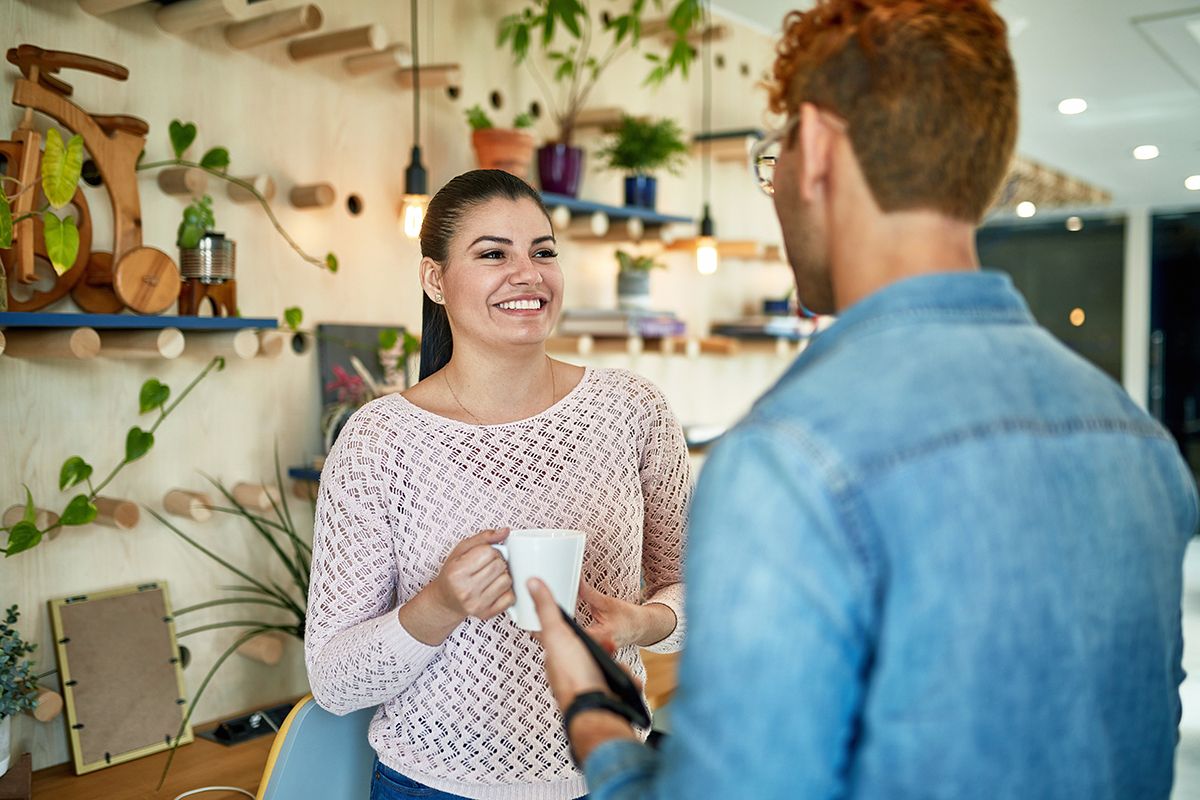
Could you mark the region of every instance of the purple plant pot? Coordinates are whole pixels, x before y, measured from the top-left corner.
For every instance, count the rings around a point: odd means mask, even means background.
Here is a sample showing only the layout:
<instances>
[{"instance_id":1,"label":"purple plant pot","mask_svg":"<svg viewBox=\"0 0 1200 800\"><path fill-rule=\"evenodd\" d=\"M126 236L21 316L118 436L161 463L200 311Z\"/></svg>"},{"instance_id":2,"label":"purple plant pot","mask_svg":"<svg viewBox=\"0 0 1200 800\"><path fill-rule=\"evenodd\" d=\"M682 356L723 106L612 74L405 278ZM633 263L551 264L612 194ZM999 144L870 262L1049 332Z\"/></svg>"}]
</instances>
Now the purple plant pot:
<instances>
[{"instance_id":1,"label":"purple plant pot","mask_svg":"<svg viewBox=\"0 0 1200 800\"><path fill-rule=\"evenodd\" d=\"M538 153L539 178L543 191L573 197L578 196L583 169L584 151L580 148L557 144L547 144L539 148Z\"/></svg>"}]
</instances>

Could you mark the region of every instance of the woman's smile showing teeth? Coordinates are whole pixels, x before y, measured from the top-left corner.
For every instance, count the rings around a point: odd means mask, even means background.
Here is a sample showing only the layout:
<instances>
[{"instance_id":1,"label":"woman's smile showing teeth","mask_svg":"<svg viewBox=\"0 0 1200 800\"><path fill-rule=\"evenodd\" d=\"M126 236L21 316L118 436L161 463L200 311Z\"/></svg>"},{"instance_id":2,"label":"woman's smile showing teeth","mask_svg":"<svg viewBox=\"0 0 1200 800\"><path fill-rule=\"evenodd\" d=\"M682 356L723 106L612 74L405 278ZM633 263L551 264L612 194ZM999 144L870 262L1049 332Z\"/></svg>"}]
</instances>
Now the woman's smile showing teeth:
<instances>
[{"instance_id":1,"label":"woman's smile showing teeth","mask_svg":"<svg viewBox=\"0 0 1200 800\"><path fill-rule=\"evenodd\" d=\"M519 312L540 311L546 303L542 299L521 299L506 301L496 304L496 307L502 310Z\"/></svg>"}]
</instances>

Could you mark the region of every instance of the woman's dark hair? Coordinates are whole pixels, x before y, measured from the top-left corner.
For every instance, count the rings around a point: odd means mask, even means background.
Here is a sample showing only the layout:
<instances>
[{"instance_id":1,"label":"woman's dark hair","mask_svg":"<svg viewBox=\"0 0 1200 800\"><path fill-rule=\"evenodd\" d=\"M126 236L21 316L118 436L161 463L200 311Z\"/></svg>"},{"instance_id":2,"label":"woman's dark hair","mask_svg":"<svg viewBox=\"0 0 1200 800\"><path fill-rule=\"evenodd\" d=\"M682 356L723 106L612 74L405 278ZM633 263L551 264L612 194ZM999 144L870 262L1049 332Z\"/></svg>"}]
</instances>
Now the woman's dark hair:
<instances>
[{"instance_id":1,"label":"woman's dark hair","mask_svg":"<svg viewBox=\"0 0 1200 800\"><path fill-rule=\"evenodd\" d=\"M435 194L428 205L420 231L421 256L429 258L446 268L450 244L459 229L462 218L470 209L495 198L504 198L515 201L529 199L550 218L539 193L523 180L505 171L493 169L468 171L452 179ZM445 307L425 295L423 300L421 349L419 378L423 380L444 367L450 360L453 350L452 336Z\"/></svg>"}]
</instances>

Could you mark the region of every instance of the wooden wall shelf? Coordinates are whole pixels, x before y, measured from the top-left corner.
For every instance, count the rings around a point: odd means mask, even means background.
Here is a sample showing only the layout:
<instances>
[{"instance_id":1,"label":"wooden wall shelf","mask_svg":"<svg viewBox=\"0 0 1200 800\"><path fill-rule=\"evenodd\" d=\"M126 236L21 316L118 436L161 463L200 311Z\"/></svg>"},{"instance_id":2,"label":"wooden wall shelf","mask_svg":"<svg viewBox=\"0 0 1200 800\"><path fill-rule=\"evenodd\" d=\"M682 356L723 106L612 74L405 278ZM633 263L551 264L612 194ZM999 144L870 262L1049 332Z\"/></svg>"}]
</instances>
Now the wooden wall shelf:
<instances>
[{"instance_id":1,"label":"wooden wall shelf","mask_svg":"<svg viewBox=\"0 0 1200 800\"><path fill-rule=\"evenodd\" d=\"M173 359L182 355L204 358L221 356L231 360L278 356L283 351L281 334L277 332L277 321L269 318L225 318L99 314L2 312L0 316L0 352L9 357L34 359L59 358L86 360L98 357L122 359Z\"/></svg>"},{"instance_id":2,"label":"wooden wall shelf","mask_svg":"<svg viewBox=\"0 0 1200 800\"><path fill-rule=\"evenodd\" d=\"M548 352L575 355L626 354L633 356L644 354L674 355L692 357L703 355L729 356L750 355L775 355L783 357L793 357L808 343L804 341L797 342L784 338L745 339L720 336L692 337L677 336L654 339L643 339L639 337L596 337L585 336L554 336L546 342Z\"/></svg>"},{"instance_id":3,"label":"wooden wall shelf","mask_svg":"<svg viewBox=\"0 0 1200 800\"><path fill-rule=\"evenodd\" d=\"M723 162L737 162L748 163L748 158L751 148L766 134L760 129L749 128L735 130L711 132L707 134L698 134L693 137L691 151L694 156L703 158L706 147L711 153L713 159Z\"/></svg>"}]
</instances>

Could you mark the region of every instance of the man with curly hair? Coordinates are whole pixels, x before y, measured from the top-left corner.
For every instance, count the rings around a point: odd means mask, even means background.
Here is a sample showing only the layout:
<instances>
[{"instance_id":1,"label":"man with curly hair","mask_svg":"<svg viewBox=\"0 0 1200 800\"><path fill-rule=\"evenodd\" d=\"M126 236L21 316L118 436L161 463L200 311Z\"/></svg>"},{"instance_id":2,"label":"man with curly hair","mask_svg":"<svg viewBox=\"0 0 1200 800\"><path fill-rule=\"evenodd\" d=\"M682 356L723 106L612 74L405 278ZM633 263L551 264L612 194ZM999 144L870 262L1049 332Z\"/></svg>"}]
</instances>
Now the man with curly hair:
<instances>
[{"instance_id":1,"label":"man with curly hair","mask_svg":"<svg viewBox=\"0 0 1200 800\"><path fill-rule=\"evenodd\" d=\"M1005 175L1016 139L1016 81L1003 22L986 0L817 0L814 9L787 15L769 90L771 107L787 119L756 151L758 181L773 197L801 301L813 311L840 315L710 456L693 502L685 577L689 624L669 736L659 753L642 746L621 714L595 699L605 684L537 581L532 583L543 621L548 675L594 798L1089 798L1168 798L1181 708L1181 558L1198 516L1196 485L1172 438L1115 384L1040 328L1006 276L979 269L973 234Z\"/></svg>"}]
</instances>

